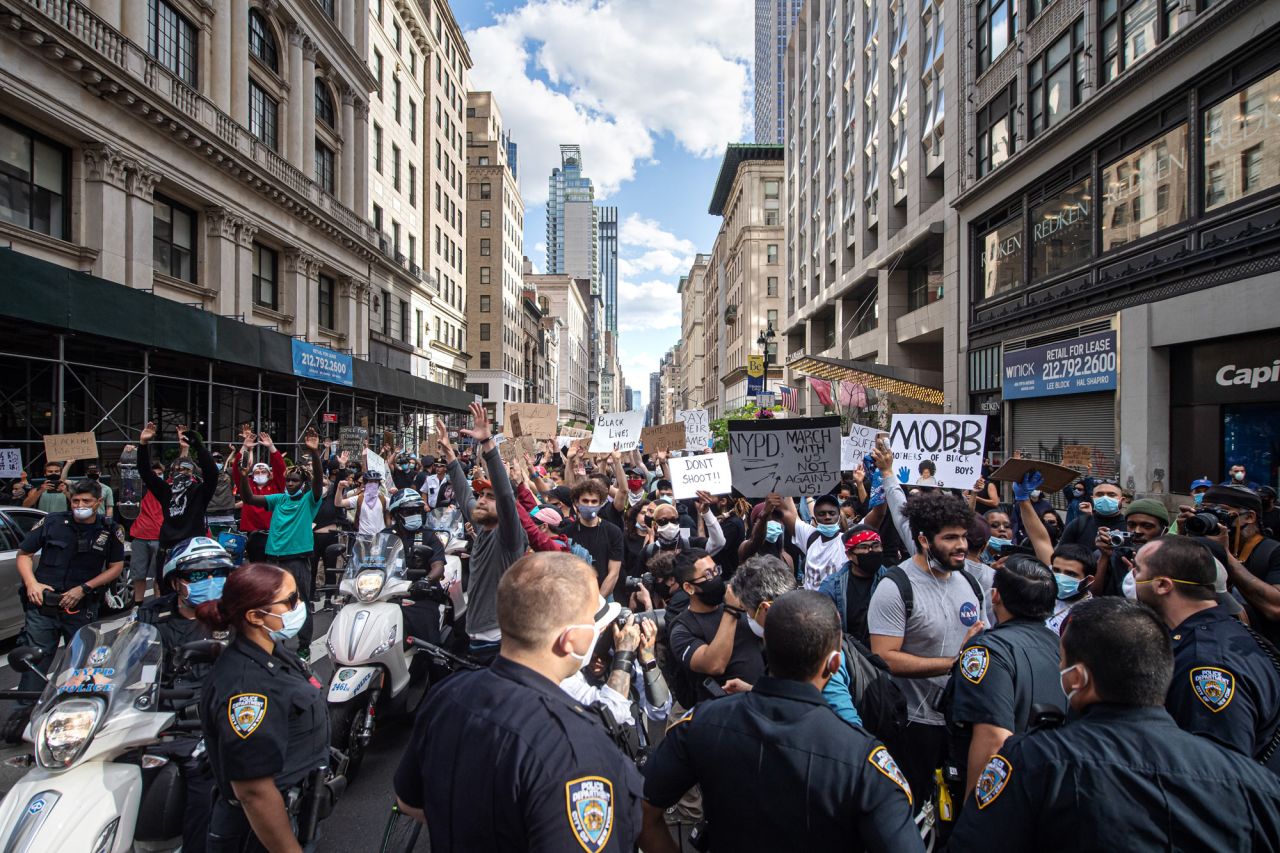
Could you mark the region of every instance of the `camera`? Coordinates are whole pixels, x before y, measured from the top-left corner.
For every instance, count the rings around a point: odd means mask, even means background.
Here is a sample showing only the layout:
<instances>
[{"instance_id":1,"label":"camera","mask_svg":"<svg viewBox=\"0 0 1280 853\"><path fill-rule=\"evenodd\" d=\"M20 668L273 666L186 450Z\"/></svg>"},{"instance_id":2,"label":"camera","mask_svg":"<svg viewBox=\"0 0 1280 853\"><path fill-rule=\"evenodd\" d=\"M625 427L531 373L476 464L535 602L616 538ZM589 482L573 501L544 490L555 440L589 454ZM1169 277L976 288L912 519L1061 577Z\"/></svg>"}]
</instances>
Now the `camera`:
<instances>
[{"instance_id":1,"label":"camera","mask_svg":"<svg viewBox=\"0 0 1280 853\"><path fill-rule=\"evenodd\" d=\"M1127 531L1109 531L1109 540L1113 548L1129 547L1133 535Z\"/></svg>"},{"instance_id":2,"label":"camera","mask_svg":"<svg viewBox=\"0 0 1280 853\"><path fill-rule=\"evenodd\" d=\"M1219 525L1231 529L1234 525L1239 515L1221 508L1213 508L1200 511L1181 524L1182 531L1188 535L1207 537L1217 535Z\"/></svg>"},{"instance_id":3,"label":"camera","mask_svg":"<svg viewBox=\"0 0 1280 853\"><path fill-rule=\"evenodd\" d=\"M643 586L648 589L652 589L654 584L654 576L651 572L646 572L637 577L626 577L624 580L624 589L630 592L638 591Z\"/></svg>"},{"instance_id":4,"label":"camera","mask_svg":"<svg viewBox=\"0 0 1280 853\"><path fill-rule=\"evenodd\" d=\"M650 611L634 612L624 606L615 619L615 625L620 630L624 627L628 618L633 618L637 624L643 621L653 621L655 625L661 632L665 627L665 611Z\"/></svg>"}]
</instances>

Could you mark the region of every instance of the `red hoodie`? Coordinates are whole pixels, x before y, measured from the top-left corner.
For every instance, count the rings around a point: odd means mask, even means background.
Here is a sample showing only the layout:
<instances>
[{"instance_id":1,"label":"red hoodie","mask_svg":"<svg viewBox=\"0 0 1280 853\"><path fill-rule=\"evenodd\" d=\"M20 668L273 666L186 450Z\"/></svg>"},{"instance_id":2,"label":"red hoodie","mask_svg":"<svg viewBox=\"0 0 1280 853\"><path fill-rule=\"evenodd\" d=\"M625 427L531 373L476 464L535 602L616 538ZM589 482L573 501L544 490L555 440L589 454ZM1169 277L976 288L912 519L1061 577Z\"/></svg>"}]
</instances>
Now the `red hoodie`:
<instances>
[{"instance_id":1,"label":"red hoodie","mask_svg":"<svg viewBox=\"0 0 1280 853\"><path fill-rule=\"evenodd\" d=\"M253 493L260 496L281 493L285 491L285 465L283 455L276 449L270 455L269 463L273 474L267 484L260 486L250 478L250 485ZM271 511L264 507L257 507L244 504L241 510L239 530L244 533L269 530L272 516ZM238 450L228 462L229 469L239 471L240 462ZM237 494L239 490L239 481L235 480Z\"/></svg>"}]
</instances>

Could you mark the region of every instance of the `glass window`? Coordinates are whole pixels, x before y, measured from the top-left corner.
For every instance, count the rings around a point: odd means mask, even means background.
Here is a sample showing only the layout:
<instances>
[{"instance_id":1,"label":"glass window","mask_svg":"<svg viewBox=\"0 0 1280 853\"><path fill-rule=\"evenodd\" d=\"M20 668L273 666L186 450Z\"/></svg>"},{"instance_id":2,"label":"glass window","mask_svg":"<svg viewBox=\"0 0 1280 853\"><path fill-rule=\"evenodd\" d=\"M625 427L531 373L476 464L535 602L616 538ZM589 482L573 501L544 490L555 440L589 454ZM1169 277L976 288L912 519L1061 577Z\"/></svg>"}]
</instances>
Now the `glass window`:
<instances>
[{"instance_id":1,"label":"glass window","mask_svg":"<svg viewBox=\"0 0 1280 853\"><path fill-rule=\"evenodd\" d=\"M317 118L331 128L335 127L335 113L334 104L328 86L319 78L315 78L315 113Z\"/></svg>"},{"instance_id":2,"label":"glass window","mask_svg":"<svg viewBox=\"0 0 1280 853\"><path fill-rule=\"evenodd\" d=\"M1185 123L1139 149L1108 165L1102 171L1103 190L1102 251L1114 249L1183 221L1187 213L1186 145L1187 129Z\"/></svg>"},{"instance_id":3,"label":"glass window","mask_svg":"<svg viewBox=\"0 0 1280 853\"><path fill-rule=\"evenodd\" d=\"M400 338L402 342L407 343L410 341L410 322L411 318L409 302L402 299L399 301L400 311L400 329L401 333Z\"/></svg>"},{"instance_id":4,"label":"glass window","mask_svg":"<svg viewBox=\"0 0 1280 853\"><path fill-rule=\"evenodd\" d=\"M160 273L191 282L196 280L195 250L196 244L196 215L192 210L157 193L154 197L153 212L153 268Z\"/></svg>"},{"instance_id":5,"label":"glass window","mask_svg":"<svg viewBox=\"0 0 1280 853\"><path fill-rule=\"evenodd\" d=\"M417 181L417 172L415 164L408 164L408 192L410 205L416 208L417 204L417 195L416 191Z\"/></svg>"},{"instance_id":6,"label":"glass window","mask_svg":"<svg viewBox=\"0 0 1280 853\"><path fill-rule=\"evenodd\" d=\"M1017 28L1017 0L979 0L977 7L978 53L978 70L982 71L1001 55L1008 45L1013 42Z\"/></svg>"},{"instance_id":7,"label":"glass window","mask_svg":"<svg viewBox=\"0 0 1280 853\"><path fill-rule=\"evenodd\" d=\"M1016 219L990 230L980 238L982 284L980 298L989 298L1021 286L1023 277L1023 224L1021 219Z\"/></svg>"},{"instance_id":8,"label":"glass window","mask_svg":"<svg viewBox=\"0 0 1280 853\"><path fill-rule=\"evenodd\" d=\"M492 191L491 184L487 182L480 183L480 199L489 199L492 195Z\"/></svg>"},{"instance_id":9,"label":"glass window","mask_svg":"<svg viewBox=\"0 0 1280 853\"><path fill-rule=\"evenodd\" d=\"M1032 245L1031 281L1039 281L1087 262L1092 255L1093 210L1091 179L1087 178L1032 208L1030 225Z\"/></svg>"},{"instance_id":10,"label":"glass window","mask_svg":"<svg viewBox=\"0 0 1280 853\"><path fill-rule=\"evenodd\" d=\"M328 329L335 329L335 305L336 283L333 277L320 273L317 280L317 307L318 313L317 317L319 326Z\"/></svg>"},{"instance_id":11,"label":"glass window","mask_svg":"<svg viewBox=\"0 0 1280 853\"><path fill-rule=\"evenodd\" d=\"M255 9L251 9L249 13L249 43L251 54L274 72L278 72L278 52L275 38L270 26L262 15Z\"/></svg>"},{"instance_id":12,"label":"glass window","mask_svg":"<svg viewBox=\"0 0 1280 853\"><path fill-rule=\"evenodd\" d=\"M419 309L415 311L415 323L416 347L420 349L424 347L424 324L423 311Z\"/></svg>"},{"instance_id":13,"label":"glass window","mask_svg":"<svg viewBox=\"0 0 1280 853\"><path fill-rule=\"evenodd\" d=\"M943 258L941 253L935 253L924 261L911 267L908 272L908 311L915 310L941 299L943 295Z\"/></svg>"},{"instance_id":14,"label":"glass window","mask_svg":"<svg viewBox=\"0 0 1280 853\"><path fill-rule=\"evenodd\" d=\"M1076 23L1028 66L1029 108L1029 134L1032 138L1056 123L1083 100L1086 68L1084 33L1084 22L1081 18Z\"/></svg>"},{"instance_id":15,"label":"glass window","mask_svg":"<svg viewBox=\"0 0 1280 853\"><path fill-rule=\"evenodd\" d=\"M491 268L487 266L483 266L479 268L479 284L489 284L491 281Z\"/></svg>"},{"instance_id":16,"label":"glass window","mask_svg":"<svg viewBox=\"0 0 1280 853\"><path fill-rule=\"evenodd\" d=\"M480 323L479 339L482 341L489 341L491 337L491 325L488 323Z\"/></svg>"},{"instance_id":17,"label":"glass window","mask_svg":"<svg viewBox=\"0 0 1280 853\"><path fill-rule=\"evenodd\" d=\"M766 244L766 263L775 264L778 262L778 244Z\"/></svg>"},{"instance_id":18,"label":"glass window","mask_svg":"<svg viewBox=\"0 0 1280 853\"><path fill-rule=\"evenodd\" d=\"M416 142L417 132L417 126L416 103L411 97L408 101L408 110L409 116L408 125L410 140Z\"/></svg>"},{"instance_id":19,"label":"glass window","mask_svg":"<svg viewBox=\"0 0 1280 853\"><path fill-rule=\"evenodd\" d=\"M53 145L18 127L0 122L0 220L59 239L65 239L67 235L66 183L69 158L66 149Z\"/></svg>"},{"instance_id":20,"label":"glass window","mask_svg":"<svg viewBox=\"0 0 1280 853\"><path fill-rule=\"evenodd\" d=\"M336 5L335 0L319 0L319 4L327 17L329 17L332 21L336 16Z\"/></svg>"},{"instance_id":21,"label":"glass window","mask_svg":"<svg viewBox=\"0 0 1280 853\"><path fill-rule=\"evenodd\" d=\"M1204 114L1205 210L1209 211L1280 183L1280 137L1275 129L1280 115L1280 70L1209 107Z\"/></svg>"},{"instance_id":22,"label":"glass window","mask_svg":"<svg viewBox=\"0 0 1280 853\"><path fill-rule=\"evenodd\" d=\"M777 180L764 180L764 194L766 199L775 199L779 198L780 188L780 182Z\"/></svg>"},{"instance_id":23,"label":"glass window","mask_svg":"<svg viewBox=\"0 0 1280 853\"><path fill-rule=\"evenodd\" d=\"M383 58L380 52L375 47L374 52L374 64L375 90L380 100L382 93L383 63Z\"/></svg>"},{"instance_id":24,"label":"glass window","mask_svg":"<svg viewBox=\"0 0 1280 853\"><path fill-rule=\"evenodd\" d=\"M278 306L278 290L277 286L278 256L277 252L260 244L254 242L254 272L253 276L254 300L257 304L275 310Z\"/></svg>"},{"instance_id":25,"label":"glass window","mask_svg":"<svg viewBox=\"0 0 1280 853\"><path fill-rule=\"evenodd\" d=\"M379 174L383 174L383 161L382 157L383 143L383 132L380 126L374 123L373 128L374 163L375 169Z\"/></svg>"},{"instance_id":26,"label":"glass window","mask_svg":"<svg viewBox=\"0 0 1280 853\"><path fill-rule=\"evenodd\" d=\"M1101 81L1104 85L1176 32L1180 26L1180 16L1185 11L1194 11L1195 4L1186 3L1181 0L1098 0L1099 29L1102 55L1100 65Z\"/></svg>"},{"instance_id":27,"label":"glass window","mask_svg":"<svg viewBox=\"0 0 1280 853\"><path fill-rule=\"evenodd\" d=\"M487 351L482 351L480 354L480 369L489 369L491 366L491 354Z\"/></svg>"},{"instance_id":28,"label":"glass window","mask_svg":"<svg viewBox=\"0 0 1280 853\"><path fill-rule=\"evenodd\" d=\"M399 147L393 144L391 147L392 155L392 184L394 189L399 190L401 181L401 151Z\"/></svg>"},{"instance_id":29,"label":"glass window","mask_svg":"<svg viewBox=\"0 0 1280 853\"><path fill-rule=\"evenodd\" d=\"M491 297L487 295L481 295L479 298L479 310L484 313L489 313L491 310Z\"/></svg>"},{"instance_id":30,"label":"glass window","mask_svg":"<svg viewBox=\"0 0 1280 853\"><path fill-rule=\"evenodd\" d=\"M1016 81L989 101L977 114L978 147L977 158L978 175L983 176L1003 164L1010 157L1014 150L1014 140L1012 127L1011 108L1016 102L1017 86Z\"/></svg>"},{"instance_id":31,"label":"glass window","mask_svg":"<svg viewBox=\"0 0 1280 853\"><path fill-rule=\"evenodd\" d=\"M480 243L480 256L491 256L491 238L481 238Z\"/></svg>"},{"instance_id":32,"label":"glass window","mask_svg":"<svg viewBox=\"0 0 1280 853\"><path fill-rule=\"evenodd\" d=\"M150 0L148 11L148 50L158 63L192 87L197 86L197 31L190 21L165 0Z\"/></svg>"},{"instance_id":33,"label":"glass window","mask_svg":"<svg viewBox=\"0 0 1280 853\"><path fill-rule=\"evenodd\" d=\"M249 132L273 150L278 150L278 103L264 89L251 79L249 83Z\"/></svg>"},{"instance_id":34,"label":"glass window","mask_svg":"<svg viewBox=\"0 0 1280 853\"><path fill-rule=\"evenodd\" d=\"M335 193L335 178L334 169L335 157L334 152L325 145L317 138L315 145L315 180L323 190L331 195Z\"/></svg>"},{"instance_id":35,"label":"glass window","mask_svg":"<svg viewBox=\"0 0 1280 853\"><path fill-rule=\"evenodd\" d=\"M384 289L382 292L381 303L381 322L382 320L381 333L387 337L391 337L391 297L390 292Z\"/></svg>"},{"instance_id":36,"label":"glass window","mask_svg":"<svg viewBox=\"0 0 1280 853\"><path fill-rule=\"evenodd\" d=\"M393 78L393 112L395 120L399 123L401 118L401 95L402 91L400 78L397 76Z\"/></svg>"},{"instance_id":37,"label":"glass window","mask_svg":"<svg viewBox=\"0 0 1280 853\"><path fill-rule=\"evenodd\" d=\"M767 286L766 295L769 297L776 297L778 294L778 277L774 276L769 276L767 279Z\"/></svg>"}]
</instances>

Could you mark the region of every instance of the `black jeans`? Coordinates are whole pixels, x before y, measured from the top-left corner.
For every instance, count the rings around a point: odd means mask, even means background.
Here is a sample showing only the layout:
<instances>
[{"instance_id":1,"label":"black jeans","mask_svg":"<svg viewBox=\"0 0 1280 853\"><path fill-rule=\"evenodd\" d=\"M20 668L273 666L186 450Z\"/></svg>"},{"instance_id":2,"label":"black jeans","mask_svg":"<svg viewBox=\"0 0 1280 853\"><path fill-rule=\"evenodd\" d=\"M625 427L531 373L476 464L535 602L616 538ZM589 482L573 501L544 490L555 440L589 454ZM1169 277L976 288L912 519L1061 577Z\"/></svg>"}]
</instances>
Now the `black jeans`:
<instances>
[{"instance_id":1,"label":"black jeans","mask_svg":"<svg viewBox=\"0 0 1280 853\"><path fill-rule=\"evenodd\" d=\"M306 619L297 636L300 647L310 645L313 635L313 615L311 602L313 585L314 569L313 555L308 553L289 555L269 555L266 560L289 572L295 579L300 600L304 603L306 610Z\"/></svg>"},{"instance_id":2,"label":"black jeans","mask_svg":"<svg viewBox=\"0 0 1280 853\"><path fill-rule=\"evenodd\" d=\"M948 744L946 727L942 725L928 725L911 721L892 742L886 744L911 788L915 811L919 811L924 802L934 795L936 786L935 772L942 764L946 757Z\"/></svg>"}]
</instances>

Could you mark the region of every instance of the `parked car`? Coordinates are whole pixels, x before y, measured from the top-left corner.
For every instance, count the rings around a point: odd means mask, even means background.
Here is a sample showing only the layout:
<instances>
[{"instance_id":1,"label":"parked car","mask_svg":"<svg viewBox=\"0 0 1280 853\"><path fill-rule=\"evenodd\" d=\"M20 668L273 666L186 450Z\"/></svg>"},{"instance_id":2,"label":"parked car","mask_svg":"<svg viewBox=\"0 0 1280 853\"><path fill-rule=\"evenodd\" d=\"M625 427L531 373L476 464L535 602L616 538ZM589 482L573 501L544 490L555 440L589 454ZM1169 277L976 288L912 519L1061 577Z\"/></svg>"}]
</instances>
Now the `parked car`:
<instances>
[{"instance_id":1,"label":"parked car","mask_svg":"<svg viewBox=\"0 0 1280 853\"><path fill-rule=\"evenodd\" d=\"M16 565L18 547L25 536L47 513L37 509L6 506L0 508L0 640L15 636L21 632L24 622L23 610L17 589L21 584ZM34 558L38 565L39 554Z\"/></svg>"}]
</instances>

